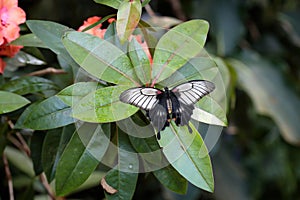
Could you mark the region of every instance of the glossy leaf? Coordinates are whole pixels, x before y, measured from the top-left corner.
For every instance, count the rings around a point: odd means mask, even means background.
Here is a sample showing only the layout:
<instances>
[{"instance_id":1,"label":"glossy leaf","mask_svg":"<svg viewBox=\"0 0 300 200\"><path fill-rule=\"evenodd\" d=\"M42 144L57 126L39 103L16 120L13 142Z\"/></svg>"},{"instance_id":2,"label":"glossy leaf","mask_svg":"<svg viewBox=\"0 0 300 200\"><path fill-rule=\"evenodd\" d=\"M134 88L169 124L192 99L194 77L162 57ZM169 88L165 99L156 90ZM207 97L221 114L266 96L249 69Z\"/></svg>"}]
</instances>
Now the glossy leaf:
<instances>
[{"instance_id":1,"label":"glossy leaf","mask_svg":"<svg viewBox=\"0 0 300 200\"><path fill-rule=\"evenodd\" d=\"M128 51L128 42L123 42L125 43L121 44L120 39L117 34L116 26L116 22L112 22L108 27L106 30L105 34L104 35L104 40L105 40L111 43L117 47L125 53L129 52Z\"/></svg>"},{"instance_id":2,"label":"glossy leaf","mask_svg":"<svg viewBox=\"0 0 300 200\"><path fill-rule=\"evenodd\" d=\"M63 39L63 43L70 54L79 65L93 76L105 81L112 83L118 84L135 85L139 85L138 80L135 74L134 70L132 66L129 58L119 49L115 46L110 43L95 36L88 34L74 31L67 33Z\"/></svg>"},{"instance_id":3,"label":"glossy leaf","mask_svg":"<svg viewBox=\"0 0 300 200\"><path fill-rule=\"evenodd\" d=\"M156 135L153 127L150 123L148 119L144 116L140 116L143 115L141 111L129 117L122 120L117 121L117 123L118 127L122 129L122 131L131 134L129 135L137 138L149 138Z\"/></svg>"},{"instance_id":4,"label":"glossy leaf","mask_svg":"<svg viewBox=\"0 0 300 200\"><path fill-rule=\"evenodd\" d=\"M89 189L93 187L98 187L99 185L99 180L105 176L105 173L100 171L94 171L88 178L85 182L73 191L71 192L73 193Z\"/></svg>"},{"instance_id":5,"label":"glossy leaf","mask_svg":"<svg viewBox=\"0 0 300 200\"><path fill-rule=\"evenodd\" d=\"M45 139L43 143L43 147L41 150L41 160L44 171L47 178L48 182L50 182L54 179L57 165L63 151L73 134L75 129L73 125L69 125L62 128L54 129L47 132Z\"/></svg>"},{"instance_id":6,"label":"glossy leaf","mask_svg":"<svg viewBox=\"0 0 300 200\"><path fill-rule=\"evenodd\" d=\"M109 144L110 132L110 127L108 124L104 125L93 124L85 123L79 127L75 133L66 147L61 157L56 169L56 186L56 191L59 196L68 194L85 182L95 169L101 160Z\"/></svg>"},{"instance_id":7,"label":"glossy leaf","mask_svg":"<svg viewBox=\"0 0 300 200\"><path fill-rule=\"evenodd\" d=\"M188 184L187 180L183 177L170 165L168 165L168 166L158 170L152 172L154 175L160 182L162 184L167 188L174 192L181 194L185 194L187 190Z\"/></svg>"},{"instance_id":8,"label":"glossy leaf","mask_svg":"<svg viewBox=\"0 0 300 200\"><path fill-rule=\"evenodd\" d=\"M29 47L34 47L47 48L49 47L45 45L38 37L31 33L31 34L22 35L11 43L11 44L16 45L26 46Z\"/></svg>"},{"instance_id":9,"label":"glossy leaf","mask_svg":"<svg viewBox=\"0 0 300 200\"><path fill-rule=\"evenodd\" d=\"M140 81L145 85L146 83L150 83L151 77L151 67L150 63L149 58L145 52L144 48L139 44L135 38L132 38L132 39L129 45L129 56L134 67L136 73Z\"/></svg>"},{"instance_id":10,"label":"glossy leaf","mask_svg":"<svg viewBox=\"0 0 300 200\"><path fill-rule=\"evenodd\" d=\"M123 1L124 0L94 0L95 2L101 4L109 6L113 8L118 9L120 5Z\"/></svg>"},{"instance_id":11,"label":"glossy leaf","mask_svg":"<svg viewBox=\"0 0 300 200\"><path fill-rule=\"evenodd\" d=\"M126 133L125 133L120 130L117 131L118 157L118 163L116 167L109 171L105 177L107 184L117 190L116 194L108 194L106 191L105 195L108 200L121 199L132 199L136 186L138 176L139 164L138 155L136 154L131 146L130 142Z\"/></svg>"},{"instance_id":12,"label":"glossy leaf","mask_svg":"<svg viewBox=\"0 0 300 200\"><path fill-rule=\"evenodd\" d=\"M140 126L131 120L127 119L122 120L124 124L120 124L121 121L117 123L122 129L128 133L133 134L140 132L138 137L129 136L130 141L135 150L139 153L140 163L142 162L144 172L152 172L157 179L166 187L172 191L180 194L184 194L187 189L187 182L185 178L184 178L173 168L162 154L161 148L159 146L156 139L156 136L149 137L145 132L152 132L152 136L154 133L152 125L145 125L145 122L139 122L144 124ZM128 130L132 127L134 127L137 129ZM141 138L141 134L146 137L148 138ZM128 126L124 127L124 125L125 123ZM140 118L137 119L141 120Z\"/></svg>"},{"instance_id":13,"label":"glossy leaf","mask_svg":"<svg viewBox=\"0 0 300 200\"><path fill-rule=\"evenodd\" d=\"M58 62L60 67L66 72L68 76L67 75L67 80L66 80L68 85L74 83L74 77L77 83L78 82L79 82L78 78L81 71L79 71L80 67L70 56L67 57L63 55L59 54L58 53L57 58ZM64 77L63 79L65 79Z\"/></svg>"},{"instance_id":14,"label":"glossy leaf","mask_svg":"<svg viewBox=\"0 0 300 200\"><path fill-rule=\"evenodd\" d=\"M167 78L173 74L177 70L202 51L207 35L209 26L207 22L203 20L192 20L181 24L175 27L170 30L160 38L156 47L154 54L153 61L153 65L152 78L154 78L154 83L159 82Z\"/></svg>"},{"instance_id":15,"label":"glossy leaf","mask_svg":"<svg viewBox=\"0 0 300 200\"><path fill-rule=\"evenodd\" d=\"M57 54L66 53L66 50L65 50L63 45L61 39L65 32L72 30L70 28L60 24L53 22L49 21L35 20L27 20L26 23L29 28L33 33L35 35L46 45L53 51Z\"/></svg>"},{"instance_id":16,"label":"glossy leaf","mask_svg":"<svg viewBox=\"0 0 300 200\"><path fill-rule=\"evenodd\" d=\"M135 150L139 153L140 158L140 162L144 163L143 164L143 172L149 172L161 169L169 165L169 164L162 154L161 150L154 135L152 137L144 138L134 137L130 135L129 137L131 144ZM141 135L145 129L138 129L135 131L139 131ZM147 129L152 129L151 131L154 132L152 126L151 124ZM125 132L132 134L134 132L128 131ZM129 128L132 124L128 124ZM124 122L126 121L128 120L124 120ZM122 130L124 130L123 127Z\"/></svg>"},{"instance_id":17,"label":"glossy leaf","mask_svg":"<svg viewBox=\"0 0 300 200\"><path fill-rule=\"evenodd\" d=\"M294 108L300 108L299 97L286 85L278 70L271 64L256 54L249 52L244 52L242 58L246 65L239 61L233 59L228 62L237 70L238 76L238 81L251 97L257 110L262 114L270 116L280 128L282 135L286 140L292 144L300 144L300 136L299 132L300 128L300 116L298 110Z\"/></svg>"},{"instance_id":18,"label":"glossy leaf","mask_svg":"<svg viewBox=\"0 0 300 200\"><path fill-rule=\"evenodd\" d=\"M74 61L70 56L63 45L61 39L63 36L67 31L71 31L72 29L66 26L53 22L49 21L37 20L27 20L26 23L29 28L33 33L36 36L49 48L55 53L76 68L76 64L74 64Z\"/></svg>"},{"instance_id":19,"label":"glossy leaf","mask_svg":"<svg viewBox=\"0 0 300 200\"><path fill-rule=\"evenodd\" d=\"M130 36L131 36L139 21L141 16L142 8L140 0L124 0L119 6L117 14L117 18L116 27L118 35L120 39L121 43L123 43L128 40Z\"/></svg>"},{"instance_id":20,"label":"glossy leaf","mask_svg":"<svg viewBox=\"0 0 300 200\"><path fill-rule=\"evenodd\" d=\"M0 114L11 112L20 108L30 103L30 101L23 97L19 95L12 93L4 91L0 91Z\"/></svg>"},{"instance_id":21,"label":"glossy leaf","mask_svg":"<svg viewBox=\"0 0 300 200\"><path fill-rule=\"evenodd\" d=\"M195 104L195 109L193 112L192 118L198 121L203 122L207 124L211 124L221 126L226 126L227 124L226 112L225 111L214 99L208 96L204 96L199 102Z\"/></svg>"},{"instance_id":22,"label":"glossy leaf","mask_svg":"<svg viewBox=\"0 0 300 200\"><path fill-rule=\"evenodd\" d=\"M206 147L200 135L191 123L190 124L193 132L190 134L187 129L187 127L177 127L172 121L172 126L163 132L162 131L163 137L158 141L163 150L164 154L172 166L184 177L191 183L200 188L209 192L213 192L214 188L214 181L212 172L212 168L210 158Z\"/></svg>"},{"instance_id":23,"label":"glossy leaf","mask_svg":"<svg viewBox=\"0 0 300 200\"><path fill-rule=\"evenodd\" d=\"M127 118L137 112L138 108L121 102L120 103L119 98L120 94L128 88L127 86L111 86L109 87L101 88L92 92L88 95L82 99L77 104L73 106L73 114L72 116L83 121L92 122L104 123L108 122L112 122Z\"/></svg>"},{"instance_id":24,"label":"glossy leaf","mask_svg":"<svg viewBox=\"0 0 300 200\"><path fill-rule=\"evenodd\" d=\"M41 158L42 156L42 152L43 142L45 137L45 133L42 133L38 131L34 131L32 136L31 139L30 144L30 148L31 154L30 154L33 164L35 175L37 175L41 174L44 170L42 164Z\"/></svg>"},{"instance_id":25,"label":"glossy leaf","mask_svg":"<svg viewBox=\"0 0 300 200\"><path fill-rule=\"evenodd\" d=\"M51 81L47 79L39 77L31 76L24 76L26 77L21 77L17 79L12 80L0 86L0 89L15 93L21 95L36 93L40 92L43 93L46 91L56 91L58 90L58 86L57 86Z\"/></svg>"},{"instance_id":26,"label":"glossy leaf","mask_svg":"<svg viewBox=\"0 0 300 200\"><path fill-rule=\"evenodd\" d=\"M51 129L67 125L76 122L71 116L71 108L65 104L57 97L53 96L41 102L33 104L26 109L19 118L16 124L15 123L15 128L19 129L24 128L28 128L36 130L44 130Z\"/></svg>"},{"instance_id":27,"label":"glossy leaf","mask_svg":"<svg viewBox=\"0 0 300 200\"><path fill-rule=\"evenodd\" d=\"M207 80L214 81L213 79L220 73L218 67L215 62L209 55L208 53L203 50L200 54L195 57L191 59L168 78L160 82L161 85L169 87L173 87L185 82L192 80Z\"/></svg>"},{"instance_id":28,"label":"glossy leaf","mask_svg":"<svg viewBox=\"0 0 300 200\"><path fill-rule=\"evenodd\" d=\"M103 87L102 86L100 83L94 82L79 82L69 86L58 93L56 96L60 98L66 105L71 106L75 106L79 101L90 93L93 92L99 88Z\"/></svg>"}]
</instances>

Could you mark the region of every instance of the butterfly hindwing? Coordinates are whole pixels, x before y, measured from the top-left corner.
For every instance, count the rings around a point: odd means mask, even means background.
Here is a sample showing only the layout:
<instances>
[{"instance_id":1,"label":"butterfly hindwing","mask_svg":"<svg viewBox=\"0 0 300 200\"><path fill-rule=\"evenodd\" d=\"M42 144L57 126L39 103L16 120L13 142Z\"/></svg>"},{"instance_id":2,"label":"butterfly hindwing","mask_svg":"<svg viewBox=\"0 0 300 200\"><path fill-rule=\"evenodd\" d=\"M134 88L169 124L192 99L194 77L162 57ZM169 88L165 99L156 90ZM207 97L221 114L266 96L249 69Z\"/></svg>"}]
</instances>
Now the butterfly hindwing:
<instances>
[{"instance_id":1,"label":"butterfly hindwing","mask_svg":"<svg viewBox=\"0 0 300 200\"><path fill-rule=\"evenodd\" d=\"M158 100L160 101L152 108L154 109L149 110L149 117L151 121L151 122L156 129L158 133L157 134L158 140L160 137L160 132L162 129L163 131L165 127L169 125L168 118L169 115L168 115L166 99L164 98Z\"/></svg>"},{"instance_id":2,"label":"butterfly hindwing","mask_svg":"<svg viewBox=\"0 0 300 200\"><path fill-rule=\"evenodd\" d=\"M176 108L175 112L179 113L179 118L176 118L175 123L176 121L176 125L184 126L185 125L189 126L188 125L189 122L193 113L194 108L195 108L194 104L198 102L201 98L213 91L215 87L214 84L208 81L202 80L196 80L194 81L190 81L186 83L181 84L173 88L171 91L177 97L180 107ZM189 127L189 131L191 132L191 130Z\"/></svg>"}]
</instances>

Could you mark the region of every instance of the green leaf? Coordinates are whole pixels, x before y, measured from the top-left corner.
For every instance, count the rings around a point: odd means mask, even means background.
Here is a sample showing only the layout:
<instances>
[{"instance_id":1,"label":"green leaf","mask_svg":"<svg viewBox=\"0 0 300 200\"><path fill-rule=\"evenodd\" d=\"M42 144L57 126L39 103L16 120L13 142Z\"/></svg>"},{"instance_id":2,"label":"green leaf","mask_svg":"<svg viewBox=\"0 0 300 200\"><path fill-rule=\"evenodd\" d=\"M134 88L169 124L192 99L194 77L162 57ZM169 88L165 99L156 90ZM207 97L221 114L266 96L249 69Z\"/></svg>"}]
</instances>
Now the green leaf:
<instances>
[{"instance_id":1,"label":"green leaf","mask_svg":"<svg viewBox=\"0 0 300 200\"><path fill-rule=\"evenodd\" d=\"M200 188L209 192L213 192L214 188L214 182L211 163L209 155L206 147L200 135L191 122L190 125L193 132L190 134L188 131L186 126L182 127L177 127L172 121L172 125L162 133L163 137L158 141L160 145L163 149L164 154L172 166L184 177L191 183Z\"/></svg>"},{"instance_id":2,"label":"green leaf","mask_svg":"<svg viewBox=\"0 0 300 200\"><path fill-rule=\"evenodd\" d=\"M128 88L127 86L111 86L109 87L101 88L92 92L82 99L75 105L73 107L73 117L79 119L83 121L92 122L104 123L108 122L112 122L127 118L137 112L138 108L121 102L120 103L119 98L120 94Z\"/></svg>"},{"instance_id":3,"label":"green leaf","mask_svg":"<svg viewBox=\"0 0 300 200\"><path fill-rule=\"evenodd\" d=\"M70 82L68 85L69 85L73 83L75 78L75 83L78 79L80 74L81 73L83 72L79 71L80 66L69 56L66 58L64 57L67 57L60 54L56 56L60 67L68 74L65 75L67 75L66 79L67 83ZM64 79L66 78L61 78Z\"/></svg>"},{"instance_id":4,"label":"green leaf","mask_svg":"<svg viewBox=\"0 0 300 200\"><path fill-rule=\"evenodd\" d=\"M188 184L187 180L180 175L170 164L169 166L168 166L152 172L157 179L166 187L172 191L181 194L185 194L187 190Z\"/></svg>"},{"instance_id":5,"label":"green leaf","mask_svg":"<svg viewBox=\"0 0 300 200\"><path fill-rule=\"evenodd\" d=\"M236 69L238 76L238 82L250 96L253 101L256 108L259 113L270 116L277 124L285 140L292 144L299 144L300 140L300 136L299 132L300 128L300 115L297 109L294 108L300 108L300 102L299 98L283 80L282 76L273 63L271 63L251 52L244 52L242 59L246 64L234 59L229 60L229 63Z\"/></svg>"},{"instance_id":6,"label":"green leaf","mask_svg":"<svg viewBox=\"0 0 300 200\"><path fill-rule=\"evenodd\" d=\"M73 134L75 129L74 125L72 124L62 128L54 129L47 132L45 139L43 143L43 147L41 150L41 155L42 153L41 159L42 165L47 178L48 182L50 182L54 179L57 165L62 153Z\"/></svg>"},{"instance_id":7,"label":"green leaf","mask_svg":"<svg viewBox=\"0 0 300 200\"><path fill-rule=\"evenodd\" d=\"M45 133L42 133L38 131L34 131L30 141L30 147L31 155L30 155L32 160L34 169L35 175L39 175L40 174L44 171L43 168L41 159L43 143L45 137Z\"/></svg>"},{"instance_id":8,"label":"green leaf","mask_svg":"<svg viewBox=\"0 0 300 200\"><path fill-rule=\"evenodd\" d=\"M15 129L28 128L38 130L44 130L56 128L70 124L76 121L71 117L71 108L63 103L57 96L53 96L41 102L33 104L26 109L22 114L15 125Z\"/></svg>"},{"instance_id":9,"label":"green leaf","mask_svg":"<svg viewBox=\"0 0 300 200\"><path fill-rule=\"evenodd\" d=\"M185 64L181 67L168 78L159 83L163 86L173 87L185 82L193 80L208 80L212 81L218 74L220 74L218 67L215 62L205 50L203 49L200 54L193 58L192 58Z\"/></svg>"},{"instance_id":10,"label":"green leaf","mask_svg":"<svg viewBox=\"0 0 300 200\"><path fill-rule=\"evenodd\" d=\"M207 124L211 124L221 126L226 126L227 124L226 112L225 111L214 99L209 96L204 96L200 101L195 104L195 108L193 112L192 118L196 120Z\"/></svg>"},{"instance_id":11,"label":"green leaf","mask_svg":"<svg viewBox=\"0 0 300 200\"><path fill-rule=\"evenodd\" d=\"M11 43L11 44L16 45L26 46L29 47L34 47L47 48L49 47L45 45L38 37L31 33L31 34L22 35Z\"/></svg>"},{"instance_id":12,"label":"green leaf","mask_svg":"<svg viewBox=\"0 0 300 200\"><path fill-rule=\"evenodd\" d=\"M117 123L120 128L127 133L133 134L140 133L138 137L129 136L130 141L132 145L139 155L140 163L142 162L144 172L153 172L154 176L166 187L171 190L180 194L184 194L187 189L187 181L173 168L162 154L161 148L157 142L152 125L146 125L145 122L141 121L143 119L137 118L139 122L145 126L139 126L138 122L134 123L131 119L127 118L127 119L119 121ZM144 132L151 132L152 137L147 137L148 135ZM145 138L139 138L142 137L141 133ZM135 129L131 129L131 127L135 127Z\"/></svg>"},{"instance_id":13,"label":"green leaf","mask_svg":"<svg viewBox=\"0 0 300 200\"><path fill-rule=\"evenodd\" d=\"M110 142L110 124L102 125L85 123L77 129L77 130L66 147L63 153L57 166L56 173L55 178L56 176L56 193L60 196L65 195L73 191L86 181L95 169L101 160Z\"/></svg>"},{"instance_id":14,"label":"green leaf","mask_svg":"<svg viewBox=\"0 0 300 200\"><path fill-rule=\"evenodd\" d=\"M104 86L97 82L79 82L69 86L58 93L56 96L60 98L66 105L70 106L74 106L82 99L90 93Z\"/></svg>"},{"instance_id":15,"label":"green leaf","mask_svg":"<svg viewBox=\"0 0 300 200\"><path fill-rule=\"evenodd\" d=\"M122 120L117 121L117 124L124 132L129 133L130 133L131 136L139 138L148 138L155 135L155 132L153 127L150 123L148 119L144 116L142 116L142 111L140 111L130 117L126 118Z\"/></svg>"},{"instance_id":16,"label":"green leaf","mask_svg":"<svg viewBox=\"0 0 300 200\"><path fill-rule=\"evenodd\" d=\"M138 24L139 21L141 16L142 8L140 0L124 0L119 6L117 14L117 19L116 26L118 35L120 39L121 43L123 43L128 40L131 35Z\"/></svg>"},{"instance_id":17,"label":"green leaf","mask_svg":"<svg viewBox=\"0 0 300 200\"><path fill-rule=\"evenodd\" d=\"M143 7L148 4L149 4L151 0L144 0L143 2L142 0L142 5Z\"/></svg>"},{"instance_id":18,"label":"green leaf","mask_svg":"<svg viewBox=\"0 0 300 200\"><path fill-rule=\"evenodd\" d=\"M36 93L40 92L43 93L46 91L57 91L58 87L51 81L47 79L39 77L31 76L24 76L26 77L21 77L17 79L11 80L8 82L0 86L0 89L15 93L21 95L29 94L32 93Z\"/></svg>"},{"instance_id":19,"label":"green leaf","mask_svg":"<svg viewBox=\"0 0 300 200\"><path fill-rule=\"evenodd\" d=\"M134 67L136 73L139 79L143 84L144 85L151 82L151 67L149 59L143 48L137 41L135 38L132 38L129 45L129 56Z\"/></svg>"},{"instance_id":20,"label":"green leaf","mask_svg":"<svg viewBox=\"0 0 300 200\"><path fill-rule=\"evenodd\" d=\"M120 5L123 1L124 0L94 0L95 2L101 4L109 6L113 8L118 9Z\"/></svg>"},{"instance_id":21,"label":"green leaf","mask_svg":"<svg viewBox=\"0 0 300 200\"><path fill-rule=\"evenodd\" d=\"M161 150L156 140L156 137L154 136L147 138L141 138L130 136L129 137L130 141L135 150L139 153L140 158L140 162L144 163L143 164L143 168L144 172L149 172L157 170L169 165L169 164L162 154Z\"/></svg>"},{"instance_id":22,"label":"green leaf","mask_svg":"<svg viewBox=\"0 0 300 200\"><path fill-rule=\"evenodd\" d=\"M73 193L89 189L93 187L98 187L99 185L99 180L105 176L105 173L100 171L94 171L82 185L81 185L72 192Z\"/></svg>"},{"instance_id":23,"label":"green leaf","mask_svg":"<svg viewBox=\"0 0 300 200\"><path fill-rule=\"evenodd\" d=\"M0 91L0 114L11 112L20 108L30 103L27 99L19 95L12 93L4 91Z\"/></svg>"},{"instance_id":24,"label":"green leaf","mask_svg":"<svg viewBox=\"0 0 300 200\"><path fill-rule=\"evenodd\" d=\"M209 25L206 21L202 20L192 20L181 24L173 28L161 37L157 44L153 59L153 65L152 78L154 78L154 83L159 82L167 78L171 75L177 70L202 51L207 36Z\"/></svg>"},{"instance_id":25,"label":"green leaf","mask_svg":"<svg viewBox=\"0 0 300 200\"><path fill-rule=\"evenodd\" d=\"M49 21L35 20L27 20L26 23L29 28L33 33L35 35L46 45L54 52L57 54L66 53L66 51L62 43L61 39L65 32L72 30L70 28L60 24L53 22Z\"/></svg>"},{"instance_id":26,"label":"green leaf","mask_svg":"<svg viewBox=\"0 0 300 200\"><path fill-rule=\"evenodd\" d=\"M41 20L27 20L26 23L29 28L33 33L35 35L49 48L55 53L61 57L73 66L74 61L70 56L66 50L63 44L61 39L66 32L74 30L68 27L54 22Z\"/></svg>"},{"instance_id":27,"label":"green leaf","mask_svg":"<svg viewBox=\"0 0 300 200\"><path fill-rule=\"evenodd\" d=\"M92 75L100 79L108 82L117 84L134 85L138 86L139 84L133 68L129 59L126 54L119 49L111 43L89 34L74 31L67 33L63 39L63 43L70 54L79 65Z\"/></svg>"},{"instance_id":28,"label":"green leaf","mask_svg":"<svg viewBox=\"0 0 300 200\"><path fill-rule=\"evenodd\" d=\"M108 194L106 191L105 195L108 200L121 199L132 199L136 186L138 176L139 168L139 162L138 155L135 153L133 148L132 148L129 140L127 134L118 129L117 133L118 155L118 162L117 166L113 169L109 171L105 177L107 184L118 191L114 194Z\"/></svg>"},{"instance_id":29,"label":"green leaf","mask_svg":"<svg viewBox=\"0 0 300 200\"><path fill-rule=\"evenodd\" d=\"M128 42L126 42L122 44L121 43L119 38L117 34L116 26L116 22L112 22L108 27L106 30L105 34L104 35L104 40L105 40L111 43L117 47L124 52L127 53L128 49Z\"/></svg>"},{"instance_id":30,"label":"green leaf","mask_svg":"<svg viewBox=\"0 0 300 200\"><path fill-rule=\"evenodd\" d=\"M21 171L28 175L30 177L34 177L35 175L33 168L33 164L30 158L24 153L16 149L9 146L6 146L4 153L7 157L8 161Z\"/></svg>"}]
</instances>

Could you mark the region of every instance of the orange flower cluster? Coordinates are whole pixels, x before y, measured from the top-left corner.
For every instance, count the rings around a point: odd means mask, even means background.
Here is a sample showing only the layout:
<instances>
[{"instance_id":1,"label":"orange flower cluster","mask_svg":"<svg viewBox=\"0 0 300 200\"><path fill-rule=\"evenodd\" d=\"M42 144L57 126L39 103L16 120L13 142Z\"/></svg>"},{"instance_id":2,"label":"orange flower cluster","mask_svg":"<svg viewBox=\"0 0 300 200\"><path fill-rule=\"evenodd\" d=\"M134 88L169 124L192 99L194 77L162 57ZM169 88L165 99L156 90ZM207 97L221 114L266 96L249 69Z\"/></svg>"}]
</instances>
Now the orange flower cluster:
<instances>
[{"instance_id":1,"label":"orange flower cluster","mask_svg":"<svg viewBox=\"0 0 300 200\"><path fill-rule=\"evenodd\" d=\"M9 43L14 40L18 38L20 36L19 31L20 31L19 24L24 23L26 19L26 15L24 11L19 7L18 6L18 0L0 0L0 20L1 18L0 27L0 56L3 57L3 56L12 57L22 48L22 46L10 45ZM1 57L0 59L0 73L3 73L6 64L5 63Z\"/></svg>"},{"instance_id":2,"label":"orange flower cluster","mask_svg":"<svg viewBox=\"0 0 300 200\"><path fill-rule=\"evenodd\" d=\"M106 31L106 29L101 29L102 25L103 24L98 24L98 25L86 31L86 33L88 33L99 37L103 39ZM140 35L135 35L136 40L140 43L143 49L147 55L149 59L150 63L152 63L152 57L149 50L147 43L144 41L142 41L142 36ZM101 20L101 17L95 16L93 17L91 17L86 20L83 25L79 27L78 31L82 31L86 28L95 23ZM110 23L111 23L116 20L113 18L111 18L107 21Z\"/></svg>"},{"instance_id":3,"label":"orange flower cluster","mask_svg":"<svg viewBox=\"0 0 300 200\"><path fill-rule=\"evenodd\" d=\"M98 25L86 31L86 33L88 33L94 35L103 39L104 37L104 35L106 31L106 29L101 29L102 25L103 24L98 24ZM91 17L86 20L83 25L79 27L78 31L82 32L83 30L91 25L96 23L97 22L101 20L101 17L95 16L93 17ZM113 18L112 18L107 21L110 23L111 23L116 20Z\"/></svg>"}]
</instances>

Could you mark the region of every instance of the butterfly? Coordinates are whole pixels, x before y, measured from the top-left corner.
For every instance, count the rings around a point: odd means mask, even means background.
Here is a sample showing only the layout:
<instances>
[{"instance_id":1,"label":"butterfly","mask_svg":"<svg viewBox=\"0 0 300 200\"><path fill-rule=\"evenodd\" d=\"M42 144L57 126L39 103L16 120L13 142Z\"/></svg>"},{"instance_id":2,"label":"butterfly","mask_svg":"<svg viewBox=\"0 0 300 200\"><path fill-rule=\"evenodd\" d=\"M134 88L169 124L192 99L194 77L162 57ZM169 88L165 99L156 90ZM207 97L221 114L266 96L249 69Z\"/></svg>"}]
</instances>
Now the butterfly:
<instances>
[{"instance_id":1,"label":"butterfly","mask_svg":"<svg viewBox=\"0 0 300 200\"><path fill-rule=\"evenodd\" d=\"M170 121L174 119L176 126L182 126L187 125L190 133L193 131L188 124L195 108L194 104L198 102L201 98L210 93L215 89L214 83L204 80L193 80L176 86L170 90L165 86L164 91L156 88L148 87L137 87L129 89L121 93L119 98L121 102L133 105L142 109L146 111L147 116L157 131L157 139L161 139L160 131L163 131L166 127L170 125Z\"/></svg>"}]
</instances>

